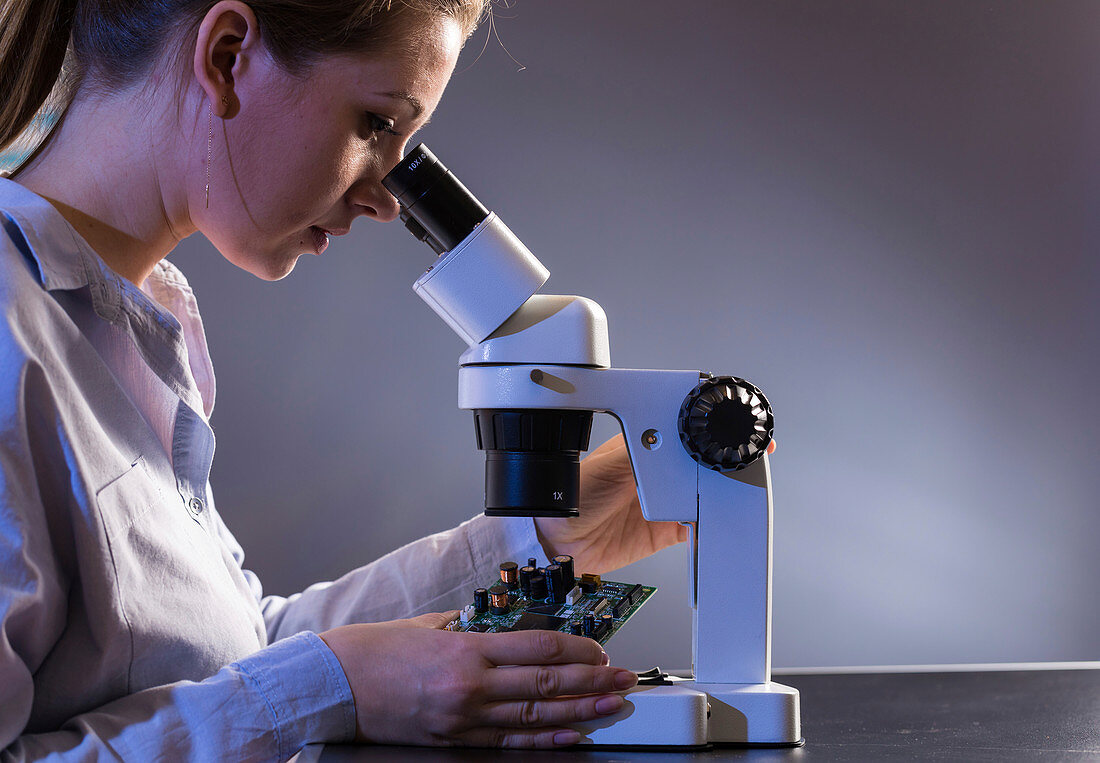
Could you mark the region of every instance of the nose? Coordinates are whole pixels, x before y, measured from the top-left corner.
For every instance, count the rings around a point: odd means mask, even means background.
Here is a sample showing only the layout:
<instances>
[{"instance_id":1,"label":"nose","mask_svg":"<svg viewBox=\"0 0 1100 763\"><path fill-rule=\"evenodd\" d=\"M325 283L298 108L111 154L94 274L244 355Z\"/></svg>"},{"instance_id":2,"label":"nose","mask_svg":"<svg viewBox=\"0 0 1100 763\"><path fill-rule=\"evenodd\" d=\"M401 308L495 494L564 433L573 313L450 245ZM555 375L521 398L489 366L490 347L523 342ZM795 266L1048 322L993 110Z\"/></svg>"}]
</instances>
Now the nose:
<instances>
[{"instance_id":1,"label":"nose","mask_svg":"<svg viewBox=\"0 0 1100 763\"><path fill-rule=\"evenodd\" d=\"M398 218L400 207L395 197L390 194L381 183L381 178L386 174L382 172L373 172L361 178L351 187L348 197L356 212L381 222L391 222Z\"/></svg>"}]
</instances>

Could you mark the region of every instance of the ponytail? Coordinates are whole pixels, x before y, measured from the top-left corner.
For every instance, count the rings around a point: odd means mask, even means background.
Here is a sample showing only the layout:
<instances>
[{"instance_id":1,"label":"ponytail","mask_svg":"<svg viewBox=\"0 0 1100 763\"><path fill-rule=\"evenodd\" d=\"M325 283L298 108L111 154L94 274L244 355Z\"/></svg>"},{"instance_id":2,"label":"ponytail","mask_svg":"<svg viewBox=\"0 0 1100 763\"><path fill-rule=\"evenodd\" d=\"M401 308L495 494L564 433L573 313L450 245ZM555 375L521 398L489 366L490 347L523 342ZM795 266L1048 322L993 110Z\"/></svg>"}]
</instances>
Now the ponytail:
<instances>
[{"instance_id":1,"label":"ponytail","mask_svg":"<svg viewBox=\"0 0 1100 763\"><path fill-rule=\"evenodd\" d=\"M69 41L77 0L0 0L0 150L9 145L25 130L48 97L59 79Z\"/></svg>"}]
</instances>

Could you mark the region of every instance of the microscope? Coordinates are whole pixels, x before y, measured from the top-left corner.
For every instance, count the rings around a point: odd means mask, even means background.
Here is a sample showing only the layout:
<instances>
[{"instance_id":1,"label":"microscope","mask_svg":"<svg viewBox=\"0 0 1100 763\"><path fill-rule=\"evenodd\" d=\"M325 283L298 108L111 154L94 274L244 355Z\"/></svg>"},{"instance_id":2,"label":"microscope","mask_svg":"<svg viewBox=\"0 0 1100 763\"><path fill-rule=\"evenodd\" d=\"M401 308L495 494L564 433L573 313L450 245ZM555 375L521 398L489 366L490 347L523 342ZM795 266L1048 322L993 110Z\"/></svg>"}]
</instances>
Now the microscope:
<instances>
[{"instance_id":1,"label":"microscope","mask_svg":"<svg viewBox=\"0 0 1100 763\"><path fill-rule=\"evenodd\" d=\"M624 708L612 717L574 726L582 733L582 744L681 749L716 744L752 746L795 746L801 744L799 691L771 681L770 644L772 540L771 481L767 453L774 426L771 408L762 391L743 379L688 370L636 370L611 367L606 317L600 305L585 297L538 294L550 274L521 241L422 144L413 149L382 181L401 204L401 219L412 234L440 256L414 284L414 290L469 346L459 359L458 407L474 411L477 446L486 452L486 514L493 516L578 516L580 453L588 448L593 412L608 412L621 423L644 518L687 525L693 619L693 670L691 679L666 679L659 685L639 685L626 693Z\"/></svg>"}]
</instances>

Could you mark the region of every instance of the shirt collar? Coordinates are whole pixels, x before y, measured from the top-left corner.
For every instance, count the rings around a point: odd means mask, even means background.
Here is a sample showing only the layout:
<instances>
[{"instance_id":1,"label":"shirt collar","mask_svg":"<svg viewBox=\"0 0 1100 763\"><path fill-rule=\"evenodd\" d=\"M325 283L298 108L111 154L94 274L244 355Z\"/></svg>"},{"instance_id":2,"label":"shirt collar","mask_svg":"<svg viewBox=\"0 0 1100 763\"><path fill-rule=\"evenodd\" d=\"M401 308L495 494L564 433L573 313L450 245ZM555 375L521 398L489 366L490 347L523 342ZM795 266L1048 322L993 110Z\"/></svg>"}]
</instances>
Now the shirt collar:
<instances>
[{"instance_id":1,"label":"shirt collar","mask_svg":"<svg viewBox=\"0 0 1100 763\"><path fill-rule=\"evenodd\" d=\"M125 305L137 305L139 318L157 333L177 336L182 328L173 314L153 302L146 293L110 268L49 201L11 180L0 178L0 213L17 226L27 246L24 254L37 265L41 283L46 290L74 290L89 286L96 312L105 319L117 323L124 321ZM174 269L162 262L155 269L155 274Z\"/></svg>"},{"instance_id":2,"label":"shirt collar","mask_svg":"<svg viewBox=\"0 0 1100 763\"><path fill-rule=\"evenodd\" d=\"M213 405L212 373L201 372L196 380L190 368L186 340L181 323L170 310L109 267L49 201L11 180L0 176L0 225L15 224L25 244L24 255L37 266L40 281L46 290L74 290L88 287L95 312L105 320L130 328L136 347L149 365L185 402L208 415ZM178 291L187 283L175 268L165 261L160 261L148 281L155 292L159 286ZM210 366L203 338L193 349L201 353L200 367ZM192 297L183 307L197 313Z\"/></svg>"},{"instance_id":3,"label":"shirt collar","mask_svg":"<svg viewBox=\"0 0 1100 763\"><path fill-rule=\"evenodd\" d=\"M25 252L37 266L42 284L47 290L62 289L77 289L91 284L89 261L102 261L94 251L75 231L49 201L7 178L0 178L0 212L18 227L29 251Z\"/></svg>"}]
</instances>

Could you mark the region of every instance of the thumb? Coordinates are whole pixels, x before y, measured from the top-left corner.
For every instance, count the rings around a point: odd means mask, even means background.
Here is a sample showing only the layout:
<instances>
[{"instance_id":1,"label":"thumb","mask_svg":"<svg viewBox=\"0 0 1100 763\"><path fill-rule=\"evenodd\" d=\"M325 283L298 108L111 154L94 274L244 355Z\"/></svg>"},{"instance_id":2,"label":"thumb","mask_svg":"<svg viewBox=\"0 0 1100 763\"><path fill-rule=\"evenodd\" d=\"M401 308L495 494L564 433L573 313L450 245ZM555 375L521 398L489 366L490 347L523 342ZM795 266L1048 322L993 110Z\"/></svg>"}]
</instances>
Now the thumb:
<instances>
[{"instance_id":1,"label":"thumb","mask_svg":"<svg viewBox=\"0 0 1100 763\"><path fill-rule=\"evenodd\" d=\"M428 613L404 620L402 623L408 627L414 627L434 629L442 629L449 623L456 619L460 613L456 610L439 613Z\"/></svg>"}]
</instances>

